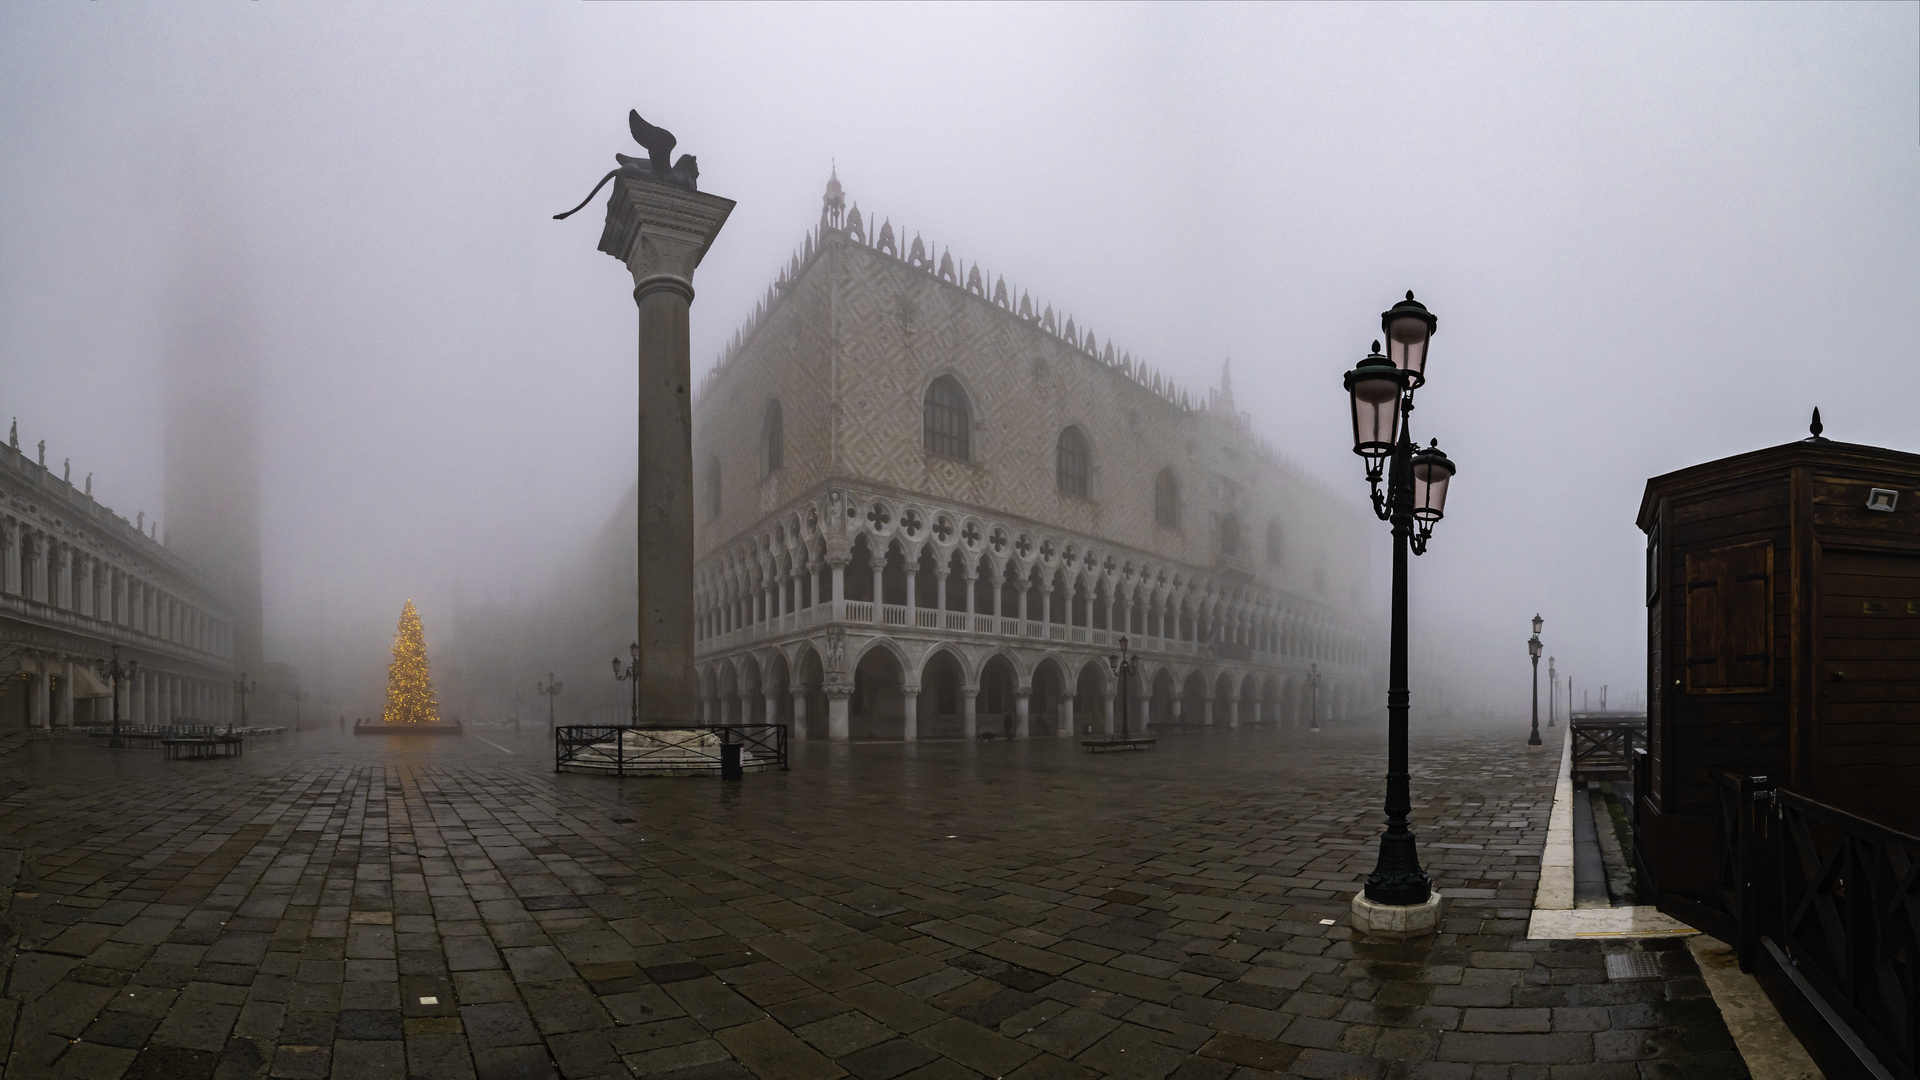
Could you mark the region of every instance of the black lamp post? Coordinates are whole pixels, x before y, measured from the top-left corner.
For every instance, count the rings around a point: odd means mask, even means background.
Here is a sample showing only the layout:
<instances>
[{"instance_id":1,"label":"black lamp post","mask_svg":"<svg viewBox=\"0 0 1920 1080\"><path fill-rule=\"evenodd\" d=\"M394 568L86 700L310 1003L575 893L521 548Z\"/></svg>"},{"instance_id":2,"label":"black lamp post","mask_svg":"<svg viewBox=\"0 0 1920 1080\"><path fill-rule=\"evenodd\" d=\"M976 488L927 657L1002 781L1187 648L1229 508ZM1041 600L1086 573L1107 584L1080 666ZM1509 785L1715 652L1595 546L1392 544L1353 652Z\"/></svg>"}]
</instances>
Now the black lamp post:
<instances>
[{"instance_id":1,"label":"black lamp post","mask_svg":"<svg viewBox=\"0 0 1920 1080\"><path fill-rule=\"evenodd\" d=\"M1538 664L1543 648L1539 635L1543 625L1543 619L1537 613L1532 622L1533 634L1527 644L1533 673L1532 710L1532 729L1527 745L1531 747L1544 745L1539 733L1538 700Z\"/></svg>"},{"instance_id":2,"label":"black lamp post","mask_svg":"<svg viewBox=\"0 0 1920 1080\"><path fill-rule=\"evenodd\" d=\"M1405 300L1382 314L1380 323L1389 348L1384 356L1376 340L1373 352L1343 378L1351 400L1355 453L1363 457L1377 517L1391 523L1394 542L1388 704L1389 761L1384 810L1387 818L1375 868L1365 884L1365 898L1376 904L1403 906L1424 904L1431 895L1431 881L1419 864L1414 837L1407 824L1410 805L1408 734L1408 553L1423 554L1434 524L1443 517L1447 487L1456 467L1436 446L1414 450L1409 424L1415 390L1424 384L1424 367L1437 319L1408 292Z\"/></svg>"},{"instance_id":3,"label":"black lamp post","mask_svg":"<svg viewBox=\"0 0 1920 1080\"><path fill-rule=\"evenodd\" d=\"M1548 725L1549 730L1555 727L1555 719L1557 696L1557 674L1555 666L1556 658L1549 656L1549 704Z\"/></svg>"},{"instance_id":4,"label":"black lamp post","mask_svg":"<svg viewBox=\"0 0 1920 1080\"><path fill-rule=\"evenodd\" d=\"M1321 680L1317 668L1317 663L1312 663L1310 667L1310 672L1307 680L1310 690L1311 702L1310 731L1319 732L1317 694Z\"/></svg>"},{"instance_id":5,"label":"black lamp post","mask_svg":"<svg viewBox=\"0 0 1920 1080\"><path fill-rule=\"evenodd\" d=\"M123 680L131 680L137 670L137 660L130 659L123 664L120 662L118 646L114 643L110 660L103 662L103 673L112 680L112 693L113 699L111 748L125 748L125 743L120 730L120 700L121 684Z\"/></svg>"},{"instance_id":6,"label":"black lamp post","mask_svg":"<svg viewBox=\"0 0 1920 1080\"><path fill-rule=\"evenodd\" d=\"M639 689L638 675L640 648L636 641L630 646L631 662L623 668L617 657L612 660L613 674L616 679L631 682L631 700L630 726L636 726L638 717Z\"/></svg>"},{"instance_id":7,"label":"black lamp post","mask_svg":"<svg viewBox=\"0 0 1920 1080\"><path fill-rule=\"evenodd\" d=\"M1110 654L1107 660L1110 671L1119 683L1120 695L1121 740L1130 739L1129 707L1130 684L1138 668L1139 658L1130 653L1128 638L1123 635L1118 640L1119 654Z\"/></svg>"},{"instance_id":8,"label":"black lamp post","mask_svg":"<svg viewBox=\"0 0 1920 1080\"><path fill-rule=\"evenodd\" d=\"M562 684L554 678L553 673L550 672L547 684L536 683L536 693L547 696L549 700L549 727L551 731L555 726L554 709L554 700L562 690Z\"/></svg>"}]
</instances>

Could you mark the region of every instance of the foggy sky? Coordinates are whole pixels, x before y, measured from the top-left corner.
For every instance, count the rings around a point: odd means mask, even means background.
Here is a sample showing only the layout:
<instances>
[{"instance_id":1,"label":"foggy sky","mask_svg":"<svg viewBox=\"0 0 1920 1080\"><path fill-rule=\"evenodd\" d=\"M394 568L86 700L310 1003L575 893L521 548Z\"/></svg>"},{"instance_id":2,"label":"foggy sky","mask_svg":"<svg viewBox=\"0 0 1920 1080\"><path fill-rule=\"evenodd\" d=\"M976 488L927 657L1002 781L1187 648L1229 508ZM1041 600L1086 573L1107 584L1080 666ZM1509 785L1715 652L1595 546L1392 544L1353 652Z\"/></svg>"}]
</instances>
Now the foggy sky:
<instances>
[{"instance_id":1,"label":"foggy sky","mask_svg":"<svg viewBox=\"0 0 1920 1080\"><path fill-rule=\"evenodd\" d=\"M1414 564L1415 627L1451 639L1464 673L1511 686L1514 712L1525 709L1527 619L1542 613L1548 650L1585 686L1641 687L1645 675L1639 494L1649 475L1801 437L1816 403L1834 439L1920 450L1911 324L1920 295L1920 5L790 7L274 4L240 6L0 5L0 409L123 515L162 507L162 365L170 310L202 223L216 218L250 280L248 323L260 344L268 655L312 667L315 648L381 665L403 599L419 603L429 634L455 604L523 604L545 591L633 480L635 315L625 270L596 250L600 211L554 223L630 146L624 113L635 106L700 158L702 187L740 204L695 278L694 367L704 369L814 221L830 166L862 210L986 265L1198 391L1232 358L1237 402L1281 452L1362 502L1339 380L1378 333L1378 313L1411 287L1440 317L1414 434L1437 438L1461 468L1430 552ZM1385 526L1376 548L1376 602L1385 599ZM529 681L558 658L529 657Z\"/></svg>"}]
</instances>

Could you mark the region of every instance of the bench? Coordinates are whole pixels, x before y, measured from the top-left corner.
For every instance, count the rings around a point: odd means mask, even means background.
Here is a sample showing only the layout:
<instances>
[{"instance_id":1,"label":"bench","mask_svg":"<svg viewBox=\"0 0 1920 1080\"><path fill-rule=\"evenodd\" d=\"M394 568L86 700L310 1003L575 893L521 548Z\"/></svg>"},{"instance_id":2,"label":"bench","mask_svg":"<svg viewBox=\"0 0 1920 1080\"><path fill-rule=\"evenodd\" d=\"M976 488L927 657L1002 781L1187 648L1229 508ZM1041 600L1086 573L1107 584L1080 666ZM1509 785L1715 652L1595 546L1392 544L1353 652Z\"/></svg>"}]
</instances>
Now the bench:
<instances>
[{"instance_id":1,"label":"bench","mask_svg":"<svg viewBox=\"0 0 1920 1080\"><path fill-rule=\"evenodd\" d=\"M1152 749L1157 741L1155 738L1140 737L1138 738L1083 740L1082 745L1093 753L1120 751L1132 751Z\"/></svg>"},{"instance_id":2,"label":"bench","mask_svg":"<svg viewBox=\"0 0 1920 1080\"><path fill-rule=\"evenodd\" d=\"M237 736L222 736L194 738L166 738L161 740L166 760L202 760L220 757L238 756L242 753L244 740Z\"/></svg>"}]
</instances>

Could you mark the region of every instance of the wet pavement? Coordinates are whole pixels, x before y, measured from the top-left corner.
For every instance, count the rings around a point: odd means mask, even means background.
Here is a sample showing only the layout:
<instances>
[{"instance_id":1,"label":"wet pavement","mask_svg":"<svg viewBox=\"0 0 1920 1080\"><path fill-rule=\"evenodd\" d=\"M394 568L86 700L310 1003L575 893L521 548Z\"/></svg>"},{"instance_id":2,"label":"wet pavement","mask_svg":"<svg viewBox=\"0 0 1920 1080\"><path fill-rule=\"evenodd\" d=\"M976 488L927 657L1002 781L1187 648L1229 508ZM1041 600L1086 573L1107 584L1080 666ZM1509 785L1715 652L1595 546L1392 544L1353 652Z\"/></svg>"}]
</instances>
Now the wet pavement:
<instances>
[{"instance_id":1,"label":"wet pavement","mask_svg":"<svg viewBox=\"0 0 1920 1080\"><path fill-rule=\"evenodd\" d=\"M164 763L157 751L109 751L70 741L28 744L0 758L0 889L13 935L0 1022L6 1077L764 1077L1165 1077L1704 1078L1748 1075L1683 943L1650 941L1657 977L1610 981L1603 956L1630 943L1525 939L1558 762L1510 733L1415 737L1415 818L1424 864L1451 900L1442 935L1415 945L1357 943L1347 929L1347 901L1373 863L1384 746L1374 734L1222 729L1165 736L1151 753L1086 755L1070 740L797 746L791 772L750 773L742 783L553 774L551 742L535 731L403 740L313 733L258 740L241 759Z\"/></svg>"}]
</instances>

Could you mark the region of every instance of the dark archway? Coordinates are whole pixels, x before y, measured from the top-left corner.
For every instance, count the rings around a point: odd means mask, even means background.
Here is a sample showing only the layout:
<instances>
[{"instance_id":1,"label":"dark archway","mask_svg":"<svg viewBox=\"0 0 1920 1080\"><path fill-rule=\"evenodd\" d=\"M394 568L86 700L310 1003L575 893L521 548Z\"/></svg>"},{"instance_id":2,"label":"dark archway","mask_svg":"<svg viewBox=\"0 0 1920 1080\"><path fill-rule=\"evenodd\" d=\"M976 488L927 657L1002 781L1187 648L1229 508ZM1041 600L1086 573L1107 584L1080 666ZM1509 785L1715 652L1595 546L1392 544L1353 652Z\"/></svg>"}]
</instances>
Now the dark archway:
<instances>
[{"instance_id":1,"label":"dark archway","mask_svg":"<svg viewBox=\"0 0 1920 1080\"><path fill-rule=\"evenodd\" d=\"M944 648L933 651L923 667L917 718L919 738L959 738L964 736L964 672L959 662L951 652Z\"/></svg>"},{"instance_id":2,"label":"dark archway","mask_svg":"<svg viewBox=\"0 0 1920 1080\"><path fill-rule=\"evenodd\" d=\"M1004 655L994 655L983 667L980 678L980 687L976 703L977 730L1007 736L1013 731L1015 709L1014 694L1017 678L1011 662Z\"/></svg>"},{"instance_id":3,"label":"dark archway","mask_svg":"<svg viewBox=\"0 0 1920 1080\"><path fill-rule=\"evenodd\" d=\"M904 709L902 672L899 663L889 649L875 646L864 654L855 670L853 694L849 703L849 733L852 738L883 739L904 739Z\"/></svg>"}]
</instances>

